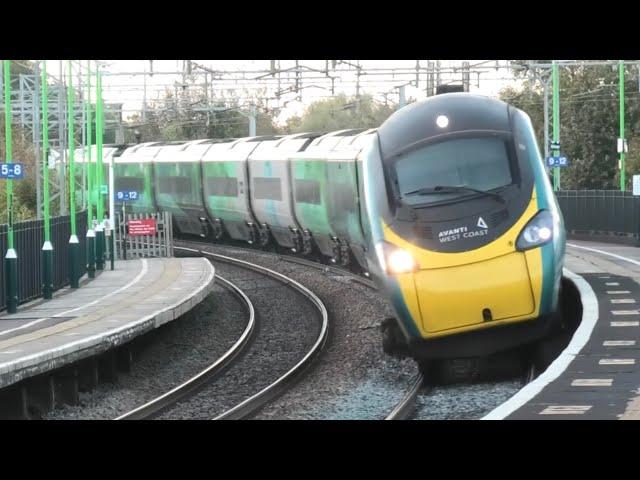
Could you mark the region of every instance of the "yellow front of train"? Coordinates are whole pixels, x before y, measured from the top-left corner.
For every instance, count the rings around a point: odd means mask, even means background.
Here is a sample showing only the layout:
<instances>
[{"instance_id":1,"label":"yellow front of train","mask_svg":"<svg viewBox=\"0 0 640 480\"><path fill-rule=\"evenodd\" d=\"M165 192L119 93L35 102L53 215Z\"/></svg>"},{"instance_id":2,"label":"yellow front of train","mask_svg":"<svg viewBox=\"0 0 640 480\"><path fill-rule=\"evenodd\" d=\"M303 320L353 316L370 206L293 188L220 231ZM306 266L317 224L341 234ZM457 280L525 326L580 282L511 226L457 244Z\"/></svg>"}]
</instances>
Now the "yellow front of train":
<instances>
[{"instance_id":1,"label":"yellow front of train","mask_svg":"<svg viewBox=\"0 0 640 480\"><path fill-rule=\"evenodd\" d=\"M468 94L447 94L409 106L397 112L378 129L377 138L363 153L363 179L370 248L368 263L373 277L391 301L396 314L396 326L413 358L451 358L487 355L535 340L546 333L557 309L564 251L564 229L561 216L541 159L529 119L524 113L500 101Z\"/></svg>"}]
</instances>

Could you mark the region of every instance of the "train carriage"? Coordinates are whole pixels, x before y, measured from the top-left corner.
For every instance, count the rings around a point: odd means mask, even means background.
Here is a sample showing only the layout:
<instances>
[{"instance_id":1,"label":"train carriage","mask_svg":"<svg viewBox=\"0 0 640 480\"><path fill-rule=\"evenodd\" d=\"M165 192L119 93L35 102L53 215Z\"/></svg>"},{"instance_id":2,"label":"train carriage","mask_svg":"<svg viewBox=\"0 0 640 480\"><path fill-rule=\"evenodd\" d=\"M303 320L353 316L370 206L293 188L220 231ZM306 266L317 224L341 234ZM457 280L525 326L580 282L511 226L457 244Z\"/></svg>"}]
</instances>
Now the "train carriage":
<instances>
[{"instance_id":1,"label":"train carriage","mask_svg":"<svg viewBox=\"0 0 640 480\"><path fill-rule=\"evenodd\" d=\"M295 216L303 231L308 231L312 236L321 253L330 258L332 262L347 266L351 262L349 242L353 237L361 246L364 242L359 226L359 215L357 209L357 185L355 167L355 157L357 153L348 146L364 128L332 132L314 140L304 151L290 155Z\"/></svg>"},{"instance_id":2,"label":"train carriage","mask_svg":"<svg viewBox=\"0 0 640 480\"><path fill-rule=\"evenodd\" d=\"M148 142L129 147L114 160L114 191L138 192L138 198L134 201L127 202L127 211L131 213L151 213L157 211L154 194L154 184L153 160L164 142ZM114 206L119 213L122 209L122 201L115 197Z\"/></svg>"},{"instance_id":3,"label":"train carriage","mask_svg":"<svg viewBox=\"0 0 640 480\"><path fill-rule=\"evenodd\" d=\"M398 320L387 325L387 346L400 339L417 359L464 356L482 356L536 340L547 333L556 319L565 242L562 218L543 166L530 121L524 113L500 101L468 94L446 94L404 108L393 115L378 129L376 142L369 144L363 153L364 183L371 237L368 262L381 289L391 300Z\"/></svg>"},{"instance_id":4,"label":"train carriage","mask_svg":"<svg viewBox=\"0 0 640 480\"><path fill-rule=\"evenodd\" d=\"M359 185L361 175L361 166L358 161L359 153L365 145L372 141L375 129L370 129L355 135L344 138L334 149L327 160L328 187L330 200L328 206L329 217L331 226L343 243L341 263L345 265L353 263L350 257L353 255L363 270L367 273L367 265L365 257L366 239L363 222L367 218L361 207L361 198Z\"/></svg>"},{"instance_id":5,"label":"train carriage","mask_svg":"<svg viewBox=\"0 0 640 480\"><path fill-rule=\"evenodd\" d=\"M87 199L84 197L88 180L89 170L91 168L91 173L94 179L96 175L96 167L97 149L95 145L92 146L91 164L84 165L88 159L88 153L87 149L83 147L79 147L74 150L74 159L75 199L76 211L85 207ZM103 146L103 173L105 185L109 183L109 164L126 150L128 145L108 144ZM95 206L98 199L98 190L97 187L93 194L92 201ZM60 160L57 161L58 166L61 165ZM57 168L60 172L60 167Z\"/></svg>"},{"instance_id":6,"label":"train carriage","mask_svg":"<svg viewBox=\"0 0 640 480\"><path fill-rule=\"evenodd\" d=\"M174 228L181 233L202 236L206 236L207 232L206 221L206 211L203 204L200 160L204 153L202 146L206 139L189 142L168 142L162 146L153 159L154 169L154 188L156 203L159 210L170 212L173 216ZM210 143L203 145L209 147Z\"/></svg>"},{"instance_id":7,"label":"train carriage","mask_svg":"<svg viewBox=\"0 0 640 480\"><path fill-rule=\"evenodd\" d=\"M332 201L328 186L329 180L327 159L333 148L340 143L341 139L363 130L343 130L330 133L315 139L305 150L293 154L289 156L291 171L291 187L293 192L295 216L302 229L310 232L321 254L331 259L335 263L341 263L341 259L345 258L342 251L340 240L330 224L330 212L329 205Z\"/></svg>"},{"instance_id":8,"label":"train carriage","mask_svg":"<svg viewBox=\"0 0 640 480\"><path fill-rule=\"evenodd\" d=\"M259 242L260 235L256 220L251 207L249 195L249 182L247 160L249 156L262 141L274 141L282 137L270 136L237 139L227 139L216 141L201 159L204 202L212 226L214 239L219 239L226 235L235 240L245 241L252 244Z\"/></svg>"},{"instance_id":9,"label":"train carriage","mask_svg":"<svg viewBox=\"0 0 640 480\"><path fill-rule=\"evenodd\" d=\"M268 230L279 246L288 248L297 253L311 253L313 249L313 244L308 232L302 230L295 217L291 187L290 155L306 148L312 140L320 135L307 133L286 136L278 140L261 142L249 157L248 161L250 181L250 198L254 214L261 230Z\"/></svg>"}]
</instances>

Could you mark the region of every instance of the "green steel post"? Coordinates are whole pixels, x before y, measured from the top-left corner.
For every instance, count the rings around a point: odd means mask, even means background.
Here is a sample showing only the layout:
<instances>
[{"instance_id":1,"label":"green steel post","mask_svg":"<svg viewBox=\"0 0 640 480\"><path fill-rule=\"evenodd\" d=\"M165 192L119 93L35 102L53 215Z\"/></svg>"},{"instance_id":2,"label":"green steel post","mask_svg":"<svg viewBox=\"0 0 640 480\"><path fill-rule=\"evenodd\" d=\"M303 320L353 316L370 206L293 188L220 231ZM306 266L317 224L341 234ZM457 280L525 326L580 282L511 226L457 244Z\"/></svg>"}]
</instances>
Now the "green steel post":
<instances>
[{"instance_id":1,"label":"green steel post","mask_svg":"<svg viewBox=\"0 0 640 480\"><path fill-rule=\"evenodd\" d=\"M86 159L87 165L87 187L88 191L87 214L87 270L89 278L95 278L96 261L95 254L95 232L93 224L93 200L95 189L93 177L93 167L91 162L93 141L92 138L93 112L91 102L91 76L90 59L87 62L87 113L86 118L87 124L86 128L87 132L86 138L88 155Z\"/></svg>"},{"instance_id":2,"label":"green steel post","mask_svg":"<svg viewBox=\"0 0 640 480\"><path fill-rule=\"evenodd\" d=\"M69 279L71 288L79 288L79 242L76 233L76 212L75 183L75 160L74 115L74 97L72 67L70 59L67 63L68 73L67 98L68 124L69 177L69 205L71 229L71 233L69 241Z\"/></svg>"},{"instance_id":3,"label":"green steel post","mask_svg":"<svg viewBox=\"0 0 640 480\"><path fill-rule=\"evenodd\" d=\"M96 270L104 270L105 237L103 224L104 214L104 210L102 188L103 178L102 163L103 119L102 89L100 72L97 68L96 75L96 143L97 147L96 156L96 164L97 208L96 245Z\"/></svg>"},{"instance_id":4,"label":"green steel post","mask_svg":"<svg viewBox=\"0 0 640 480\"><path fill-rule=\"evenodd\" d=\"M620 60L619 63L619 101L620 105L619 109L620 123L620 138L622 142L622 146L620 154L620 190L625 192L626 180L625 157L624 147L625 141L625 94L624 83L625 79L624 70L624 61Z\"/></svg>"},{"instance_id":5,"label":"green steel post","mask_svg":"<svg viewBox=\"0 0 640 480\"><path fill-rule=\"evenodd\" d=\"M50 211L49 176L48 160L49 150L48 117L48 91L46 67L46 59L42 66L41 77L42 127L42 165L43 191L44 243L42 248L43 256L43 295L45 299L51 299L53 292L53 246L50 240Z\"/></svg>"},{"instance_id":6,"label":"green steel post","mask_svg":"<svg viewBox=\"0 0 640 480\"><path fill-rule=\"evenodd\" d=\"M5 281L7 300L7 309L8 313L14 313L17 311L18 297L18 285L17 254L14 248L13 215L13 180L8 178L6 186L8 226L7 233L7 241L8 247L5 258L6 262L6 277ZM4 68L4 89L5 111L5 132L6 154L6 163L12 163L12 146L11 103L10 68L10 60L4 60L3 64Z\"/></svg>"},{"instance_id":7,"label":"green steel post","mask_svg":"<svg viewBox=\"0 0 640 480\"><path fill-rule=\"evenodd\" d=\"M553 142L559 142L560 131L559 133L560 126L559 117L559 82L558 65L554 61L552 68L553 107ZM555 192L560 189L560 167L554 167L553 174L553 186ZM555 157L560 156L560 149L554 148L551 154Z\"/></svg>"}]
</instances>

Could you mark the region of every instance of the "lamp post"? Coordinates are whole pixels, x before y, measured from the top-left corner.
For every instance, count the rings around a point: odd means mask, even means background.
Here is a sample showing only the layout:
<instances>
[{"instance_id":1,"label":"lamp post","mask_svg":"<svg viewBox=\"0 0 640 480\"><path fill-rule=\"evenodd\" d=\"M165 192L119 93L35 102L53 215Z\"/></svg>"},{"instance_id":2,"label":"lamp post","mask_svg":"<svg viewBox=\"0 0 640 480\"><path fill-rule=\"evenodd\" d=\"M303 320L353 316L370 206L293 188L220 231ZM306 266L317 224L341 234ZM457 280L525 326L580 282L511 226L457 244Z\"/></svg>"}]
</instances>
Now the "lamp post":
<instances>
[{"instance_id":1,"label":"lamp post","mask_svg":"<svg viewBox=\"0 0 640 480\"><path fill-rule=\"evenodd\" d=\"M69 208L70 214L71 234L69 240L69 278L71 288L78 288L79 284L78 266L79 260L79 250L80 246L76 232L76 209L75 186L75 149L74 126L74 98L72 70L72 65L70 59L67 63L68 71L67 99L68 123L69 179Z\"/></svg>"},{"instance_id":2,"label":"lamp post","mask_svg":"<svg viewBox=\"0 0 640 480\"><path fill-rule=\"evenodd\" d=\"M625 151L626 147L625 143L625 117L624 113L625 105L625 94L624 83L625 79L624 68L624 61L620 60L619 63L619 108L620 130L619 150L620 186L620 190L624 192L626 183L625 158Z\"/></svg>"},{"instance_id":3,"label":"lamp post","mask_svg":"<svg viewBox=\"0 0 640 480\"><path fill-rule=\"evenodd\" d=\"M103 164L102 160L103 140L103 113L101 75L98 67L96 70L96 147L96 179L95 183L97 188L97 210L96 241L96 270L104 270L104 265L105 239L103 221L104 214L103 193Z\"/></svg>"},{"instance_id":4,"label":"lamp post","mask_svg":"<svg viewBox=\"0 0 640 480\"><path fill-rule=\"evenodd\" d=\"M560 155L559 144L559 139L560 135L559 128L559 81L558 66L554 60L552 67L552 82L553 96L552 100L553 106L553 137L554 147L552 153L554 157L558 157ZM560 167L554 167L553 174L553 186L555 192L560 189Z\"/></svg>"},{"instance_id":5,"label":"lamp post","mask_svg":"<svg viewBox=\"0 0 640 480\"><path fill-rule=\"evenodd\" d=\"M93 167L91 162L93 141L92 137L93 113L91 103L91 64L89 60L87 62L87 111L86 118L87 124L86 128L87 132L86 138L87 146L87 187L88 191L87 212L87 232L86 236L87 242L87 272L89 278L94 278L96 266L95 249L95 233L93 223L93 206L95 187L94 182Z\"/></svg>"},{"instance_id":6,"label":"lamp post","mask_svg":"<svg viewBox=\"0 0 640 480\"><path fill-rule=\"evenodd\" d=\"M43 259L43 295L45 299L51 299L53 292L53 246L51 242L50 219L49 167L48 165L49 149L48 118L48 91L46 67L46 60L44 60L42 65L41 78L42 143L43 147L42 152L43 203L44 231L44 241L42 249Z\"/></svg>"},{"instance_id":7,"label":"lamp post","mask_svg":"<svg viewBox=\"0 0 640 480\"><path fill-rule=\"evenodd\" d=\"M13 214L13 180L8 177L6 186L8 223L7 232L7 252L5 256L6 264L6 280L5 278L7 301L7 309L8 313L16 313L18 301L18 284L17 253L14 247ZM10 71L10 61L5 59L3 63L4 71L4 90L5 112L5 133L6 155L6 163L12 163L12 149L11 100Z\"/></svg>"}]
</instances>

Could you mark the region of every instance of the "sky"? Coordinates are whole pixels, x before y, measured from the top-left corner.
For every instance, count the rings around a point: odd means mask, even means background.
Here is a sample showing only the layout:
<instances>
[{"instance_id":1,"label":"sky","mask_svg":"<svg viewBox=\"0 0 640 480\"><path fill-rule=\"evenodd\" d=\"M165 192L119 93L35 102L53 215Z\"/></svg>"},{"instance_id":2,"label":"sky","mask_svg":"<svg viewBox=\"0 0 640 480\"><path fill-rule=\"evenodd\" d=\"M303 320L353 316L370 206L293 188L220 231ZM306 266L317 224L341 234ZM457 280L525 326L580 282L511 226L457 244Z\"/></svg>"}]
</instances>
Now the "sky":
<instances>
[{"instance_id":1,"label":"sky","mask_svg":"<svg viewBox=\"0 0 640 480\"><path fill-rule=\"evenodd\" d=\"M164 95L166 89L173 91L175 83L182 80L183 60L152 60L154 76L142 74L151 70L151 62L147 60L108 60L100 61L104 66L103 89L105 103L123 103L123 116L125 120L142 109L146 82L146 99L149 104ZM272 99L270 106L279 106L278 123L284 123L291 115L300 115L308 105L314 101L331 95L331 83L323 73L311 74L315 78L302 81L301 101L296 100L296 93L284 94L280 103ZM507 68L493 68L496 64L506 66L506 60L469 60L470 64L479 66L480 76L473 72L470 78L470 92L496 97L502 87L515 83ZM361 75L360 93L372 93L377 100L398 102L398 86L416 77L414 73L400 78L389 75ZM213 70L235 71L242 70L269 70L271 60L193 60L193 62ZM359 62L364 69L383 68L415 68L417 60L364 60ZM335 83L335 93L356 94L356 71L353 67L350 72L340 72ZM411 85L406 86L405 94L407 99L412 98L419 100L426 98L426 74L422 73L418 89ZM300 65L321 70L325 69L325 60L300 60ZM52 60L47 62L48 72L56 77L60 74L59 61ZM461 73L442 73L442 82L452 81L461 82ZM463 60L440 60L442 68L461 66ZM295 60L278 61L281 69L295 67ZM278 84L273 80L268 84L273 86L267 96L273 97ZM244 82L250 88L255 85L255 81L248 80ZM256 77L259 73L246 73L248 79ZM420 60L421 66L427 66L427 60ZM283 81L281 88L292 85ZM131 72L140 72L136 75L122 75ZM225 82L225 87L234 87L229 82ZM223 88L219 81L213 86ZM355 65L355 59L347 61ZM236 95L243 93L236 89ZM348 68L344 65L337 68Z\"/></svg>"}]
</instances>

